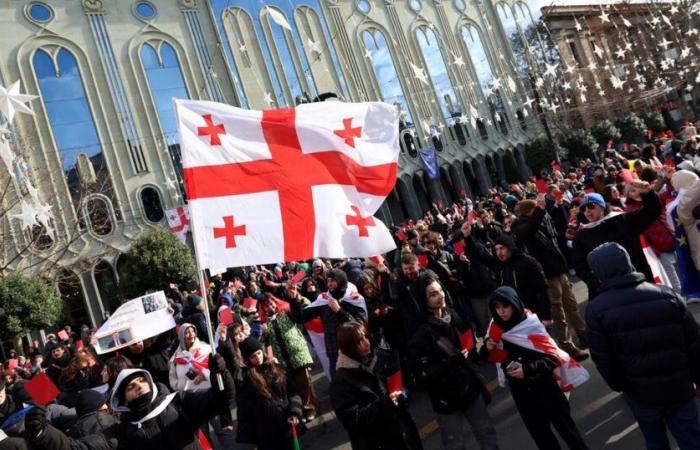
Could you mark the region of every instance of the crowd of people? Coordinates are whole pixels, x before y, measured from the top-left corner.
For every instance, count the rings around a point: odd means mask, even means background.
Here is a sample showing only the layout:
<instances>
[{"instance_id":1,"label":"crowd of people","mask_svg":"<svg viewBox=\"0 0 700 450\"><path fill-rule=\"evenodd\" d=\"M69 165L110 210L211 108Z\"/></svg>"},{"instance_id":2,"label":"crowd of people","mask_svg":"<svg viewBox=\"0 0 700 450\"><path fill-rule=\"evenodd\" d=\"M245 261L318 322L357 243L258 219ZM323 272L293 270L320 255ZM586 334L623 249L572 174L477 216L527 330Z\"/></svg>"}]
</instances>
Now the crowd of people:
<instances>
[{"instance_id":1,"label":"crowd of people","mask_svg":"<svg viewBox=\"0 0 700 450\"><path fill-rule=\"evenodd\" d=\"M177 328L98 356L92 331L85 325L76 333L69 327L19 354L11 350L0 380L0 449L123 449L236 448L237 443L252 444L263 450L292 449L294 440L315 420L319 407L310 371L318 363L330 380L330 406L348 434L353 449L421 449L423 444L407 404L418 391L428 393L445 449L466 449L468 427L481 449L498 449L500 441L488 408L491 397L483 375L486 364L495 361L535 446L545 450L561 449L556 433L571 450L589 448L569 411L568 393L588 378L580 363L590 357L611 389L622 392L651 449L668 449L667 427L682 449L700 449L700 428L695 400L695 385L700 382L700 343L697 324L685 305L700 300L700 180L700 153L694 125L687 123L679 137L613 149L564 170L558 163L523 183L495 187L484 196L462 199L449 206L435 204L422 218L393 226L397 249L389 254L364 259L318 260L231 269L209 279L206 293L191 285L165 287ZM49 405L35 404L24 385L44 372L61 392ZM590 301L583 318L570 276L585 282ZM215 331L209 340L207 305Z\"/></svg>"}]
</instances>

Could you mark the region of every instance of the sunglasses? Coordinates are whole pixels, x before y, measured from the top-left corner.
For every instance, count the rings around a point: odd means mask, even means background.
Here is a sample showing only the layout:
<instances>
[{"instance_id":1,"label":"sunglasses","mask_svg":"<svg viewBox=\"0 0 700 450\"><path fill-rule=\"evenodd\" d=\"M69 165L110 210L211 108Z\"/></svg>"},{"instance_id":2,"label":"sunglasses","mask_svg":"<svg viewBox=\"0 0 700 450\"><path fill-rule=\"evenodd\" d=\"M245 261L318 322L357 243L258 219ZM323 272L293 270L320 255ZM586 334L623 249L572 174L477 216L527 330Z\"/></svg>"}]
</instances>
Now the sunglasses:
<instances>
[{"instance_id":1,"label":"sunglasses","mask_svg":"<svg viewBox=\"0 0 700 450\"><path fill-rule=\"evenodd\" d=\"M588 210L593 210L598 206L600 206L596 203L592 202L589 202L584 205L584 207Z\"/></svg>"}]
</instances>

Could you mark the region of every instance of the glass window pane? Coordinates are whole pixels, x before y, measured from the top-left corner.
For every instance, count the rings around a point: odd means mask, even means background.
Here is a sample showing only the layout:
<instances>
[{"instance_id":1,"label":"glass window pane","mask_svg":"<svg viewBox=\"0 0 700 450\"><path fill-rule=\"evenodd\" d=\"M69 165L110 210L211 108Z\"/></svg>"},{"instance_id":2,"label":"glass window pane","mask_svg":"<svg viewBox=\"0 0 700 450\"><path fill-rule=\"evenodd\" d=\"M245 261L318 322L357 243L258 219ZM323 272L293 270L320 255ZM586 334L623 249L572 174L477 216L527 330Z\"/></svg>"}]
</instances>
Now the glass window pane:
<instances>
[{"instance_id":1,"label":"glass window pane","mask_svg":"<svg viewBox=\"0 0 700 450\"><path fill-rule=\"evenodd\" d=\"M447 67L443 59L443 55L439 46L439 42L434 32L428 28L422 28L417 31L417 37L435 92L441 110L445 119L451 118L455 113L458 117L461 110L458 104L457 97L448 73ZM448 105L447 97L450 102Z\"/></svg>"},{"instance_id":2,"label":"glass window pane","mask_svg":"<svg viewBox=\"0 0 700 450\"><path fill-rule=\"evenodd\" d=\"M189 98L176 53L171 45L165 42L160 45L160 55L163 62L163 68L158 62L158 56L154 48L147 44L143 45L141 49L141 57L151 91L162 130L168 142L178 143L177 126L172 104L172 98L185 99Z\"/></svg>"},{"instance_id":3,"label":"glass window pane","mask_svg":"<svg viewBox=\"0 0 700 450\"><path fill-rule=\"evenodd\" d=\"M38 22L45 22L51 19L52 13L50 9L46 5L42 4L35 4L30 7L29 12L29 16L34 20Z\"/></svg>"}]
</instances>

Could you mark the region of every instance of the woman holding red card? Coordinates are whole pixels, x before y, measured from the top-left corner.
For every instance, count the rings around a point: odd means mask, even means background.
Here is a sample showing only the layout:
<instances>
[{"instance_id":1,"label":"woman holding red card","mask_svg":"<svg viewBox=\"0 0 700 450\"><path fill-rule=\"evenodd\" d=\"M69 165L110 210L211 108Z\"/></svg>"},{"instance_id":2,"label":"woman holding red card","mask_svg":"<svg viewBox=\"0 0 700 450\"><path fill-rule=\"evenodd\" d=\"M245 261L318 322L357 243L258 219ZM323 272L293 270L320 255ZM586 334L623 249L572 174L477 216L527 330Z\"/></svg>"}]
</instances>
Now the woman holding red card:
<instances>
[{"instance_id":1,"label":"woman holding red card","mask_svg":"<svg viewBox=\"0 0 700 450\"><path fill-rule=\"evenodd\" d=\"M496 432L486 406L488 393L474 365L479 359L474 347L474 333L446 303L444 289L434 274L422 274L414 283L416 293L423 297L417 300L426 316L426 321L418 330L409 343L409 348L412 358L413 372L416 376L420 385L427 390L441 430L441 438L445 449L467 449L465 429L468 422L479 445L482 450L498 450Z\"/></svg>"},{"instance_id":2,"label":"woman holding red card","mask_svg":"<svg viewBox=\"0 0 700 450\"><path fill-rule=\"evenodd\" d=\"M419 450L423 448L418 431L405 403L400 384L400 371L386 383L373 372L374 361L370 342L365 333L365 325L352 321L340 325L338 329L338 346L340 351L337 361L337 371L331 382L330 393L332 407L337 417L348 432L353 450Z\"/></svg>"}]
</instances>

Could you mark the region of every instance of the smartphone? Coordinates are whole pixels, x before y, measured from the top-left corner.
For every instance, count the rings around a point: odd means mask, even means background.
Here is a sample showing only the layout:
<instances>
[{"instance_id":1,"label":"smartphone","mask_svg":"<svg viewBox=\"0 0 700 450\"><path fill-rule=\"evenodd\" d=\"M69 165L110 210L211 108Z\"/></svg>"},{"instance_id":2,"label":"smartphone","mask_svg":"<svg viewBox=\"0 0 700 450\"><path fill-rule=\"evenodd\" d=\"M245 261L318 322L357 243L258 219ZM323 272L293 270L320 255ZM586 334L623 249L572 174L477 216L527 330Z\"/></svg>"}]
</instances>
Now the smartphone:
<instances>
[{"instance_id":1,"label":"smartphone","mask_svg":"<svg viewBox=\"0 0 700 450\"><path fill-rule=\"evenodd\" d=\"M522 366L521 363L520 363L516 361L511 361L506 367L506 372L510 372L519 368Z\"/></svg>"}]
</instances>

